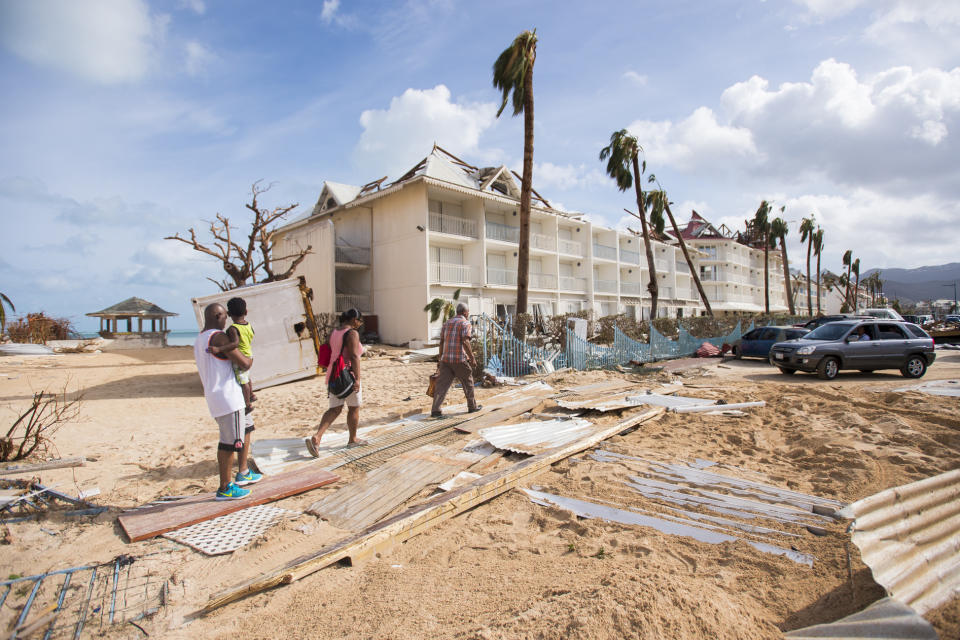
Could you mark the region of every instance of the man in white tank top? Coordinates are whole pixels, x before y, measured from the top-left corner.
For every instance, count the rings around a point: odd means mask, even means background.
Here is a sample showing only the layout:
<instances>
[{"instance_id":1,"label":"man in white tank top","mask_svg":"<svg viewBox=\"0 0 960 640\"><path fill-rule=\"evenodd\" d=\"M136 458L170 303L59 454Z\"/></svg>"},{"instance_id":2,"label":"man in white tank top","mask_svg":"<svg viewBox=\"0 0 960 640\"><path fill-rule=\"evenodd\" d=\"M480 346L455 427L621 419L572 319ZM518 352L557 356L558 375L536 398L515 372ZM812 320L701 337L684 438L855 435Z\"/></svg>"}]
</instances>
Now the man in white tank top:
<instances>
[{"instance_id":1,"label":"man in white tank top","mask_svg":"<svg viewBox=\"0 0 960 640\"><path fill-rule=\"evenodd\" d=\"M215 498L219 500L240 499L251 493L242 486L258 482L262 476L249 469L247 464L250 445L250 433L254 428L251 415L244 412L245 404L242 389L236 379L234 365L243 370L249 369L253 361L234 347L222 353L219 348L231 343L224 331L228 315L226 309L215 302L204 309L205 326L194 343L194 355L210 413L218 423L220 434L217 455L219 474L219 486ZM234 454L238 455L238 472L232 482L230 475Z\"/></svg>"}]
</instances>

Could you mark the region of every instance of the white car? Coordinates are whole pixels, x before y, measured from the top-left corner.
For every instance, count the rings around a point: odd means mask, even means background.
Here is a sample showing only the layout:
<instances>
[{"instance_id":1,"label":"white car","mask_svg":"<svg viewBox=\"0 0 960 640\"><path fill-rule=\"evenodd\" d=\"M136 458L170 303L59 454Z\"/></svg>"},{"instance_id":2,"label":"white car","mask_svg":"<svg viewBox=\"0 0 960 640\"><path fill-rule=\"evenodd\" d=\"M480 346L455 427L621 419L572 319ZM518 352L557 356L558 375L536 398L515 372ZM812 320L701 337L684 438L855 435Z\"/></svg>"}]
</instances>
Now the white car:
<instances>
[{"instance_id":1,"label":"white car","mask_svg":"<svg viewBox=\"0 0 960 640\"><path fill-rule=\"evenodd\" d=\"M896 311L890 308L874 308L870 309L865 309L860 311L859 314L866 315L881 319L904 321L903 317Z\"/></svg>"}]
</instances>

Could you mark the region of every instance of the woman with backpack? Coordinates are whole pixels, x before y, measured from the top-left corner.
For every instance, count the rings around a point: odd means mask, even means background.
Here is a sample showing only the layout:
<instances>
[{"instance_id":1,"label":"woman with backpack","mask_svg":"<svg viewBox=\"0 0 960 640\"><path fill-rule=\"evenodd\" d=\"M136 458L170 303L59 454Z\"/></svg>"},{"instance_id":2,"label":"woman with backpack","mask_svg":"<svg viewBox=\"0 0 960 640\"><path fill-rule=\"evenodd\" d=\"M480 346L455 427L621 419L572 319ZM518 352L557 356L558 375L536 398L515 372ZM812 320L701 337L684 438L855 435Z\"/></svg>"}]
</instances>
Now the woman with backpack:
<instances>
[{"instance_id":1,"label":"woman with backpack","mask_svg":"<svg viewBox=\"0 0 960 640\"><path fill-rule=\"evenodd\" d=\"M340 326L332 332L329 338L330 359L325 378L328 390L329 407L323 415L316 434L305 439L306 448L313 457L320 457L319 444L324 433L340 414L344 405L347 405L347 424L349 432L348 447L359 446L367 442L356 439L362 402L360 374L360 358L364 350L357 330L363 325L362 316L359 310L352 308L340 314Z\"/></svg>"}]
</instances>

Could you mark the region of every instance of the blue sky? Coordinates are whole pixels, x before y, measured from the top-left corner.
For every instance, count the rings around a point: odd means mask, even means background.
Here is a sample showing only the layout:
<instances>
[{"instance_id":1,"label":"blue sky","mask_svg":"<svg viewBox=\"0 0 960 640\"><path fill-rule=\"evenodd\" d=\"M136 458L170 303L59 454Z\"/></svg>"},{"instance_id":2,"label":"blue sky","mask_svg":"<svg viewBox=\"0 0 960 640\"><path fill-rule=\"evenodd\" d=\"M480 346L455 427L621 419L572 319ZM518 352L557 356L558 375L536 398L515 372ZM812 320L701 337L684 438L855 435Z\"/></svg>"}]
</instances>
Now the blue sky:
<instances>
[{"instance_id":1,"label":"blue sky","mask_svg":"<svg viewBox=\"0 0 960 640\"><path fill-rule=\"evenodd\" d=\"M852 248L864 267L911 267L957 261L960 180L960 4L954 0L793 0L598 2L524 1L475 3L434 0L400 2L193 0L0 0L0 72L8 89L0 109L0 208L6 241L0 259L0 286L21 312L40 311L71 318L80 329L96 328L84 315L136 294L179 314L172 326L191 327L189 298L217 290L205 277L223 278L219 265L164 237L195 225L199 232L218 211L241 223L253 181L276 183L260 202L270 207L299 202L298 215L313 206L324 180L360 184L387 175L394 179L428 153L434 141L474 164L522 166L522 118L494 118L499 96L491 84L491 63L520 31L536 27L539 41L535 75L535 188L554 204L612 226L627 224L622 209L633 205L632 196L618 192L596 156L614 130L628 127L644 147L649 170L657 175L684 221L692 208L716 222L739 228L763 198L772 199L792 224L791 259L800 267L799 220L813 213L825 230L825 268L839 269L842 252Z\"/></svg>"}]
</instances>

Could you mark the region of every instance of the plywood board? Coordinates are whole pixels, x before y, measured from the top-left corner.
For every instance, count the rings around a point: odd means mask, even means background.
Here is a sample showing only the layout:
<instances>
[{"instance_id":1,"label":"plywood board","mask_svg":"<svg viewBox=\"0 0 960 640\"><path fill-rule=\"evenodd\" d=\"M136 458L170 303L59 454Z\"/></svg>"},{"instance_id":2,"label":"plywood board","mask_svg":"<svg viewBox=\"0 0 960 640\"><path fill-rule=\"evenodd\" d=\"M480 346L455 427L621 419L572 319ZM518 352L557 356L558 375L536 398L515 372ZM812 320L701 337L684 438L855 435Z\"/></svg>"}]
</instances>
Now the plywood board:
<instances>
[{"instance_id":1,"label":"plywood board","mask_svg":"<svg viewBox=\"0 0 960 640\"><path fill-rule=\"evenodd\" d=\"M482 459L482 455L435 445L428 445L397 456L369 473L363 478L342 488L311 505L308 512L322 517L338 528L354 531L360 530L376 522L431 484L438 484L449 479L468 466Z\"/></svg>"},{"instance_id":2,"label":"plywood board","mask_svg":"<svg viewBox=\"0 0 960 640\"><path fill-rule=\"evenodd\" d=\"M118 520L131 542L148 539L176 529L208 520L249 507L277 500L335 482L340 477L323 469L306 468L272 476L265 476L259 483L250 486L251 494L242 499L215 501L215 493L207 493L177 501L131 510L119 516Z\"/></svg>"}]
</instances>

